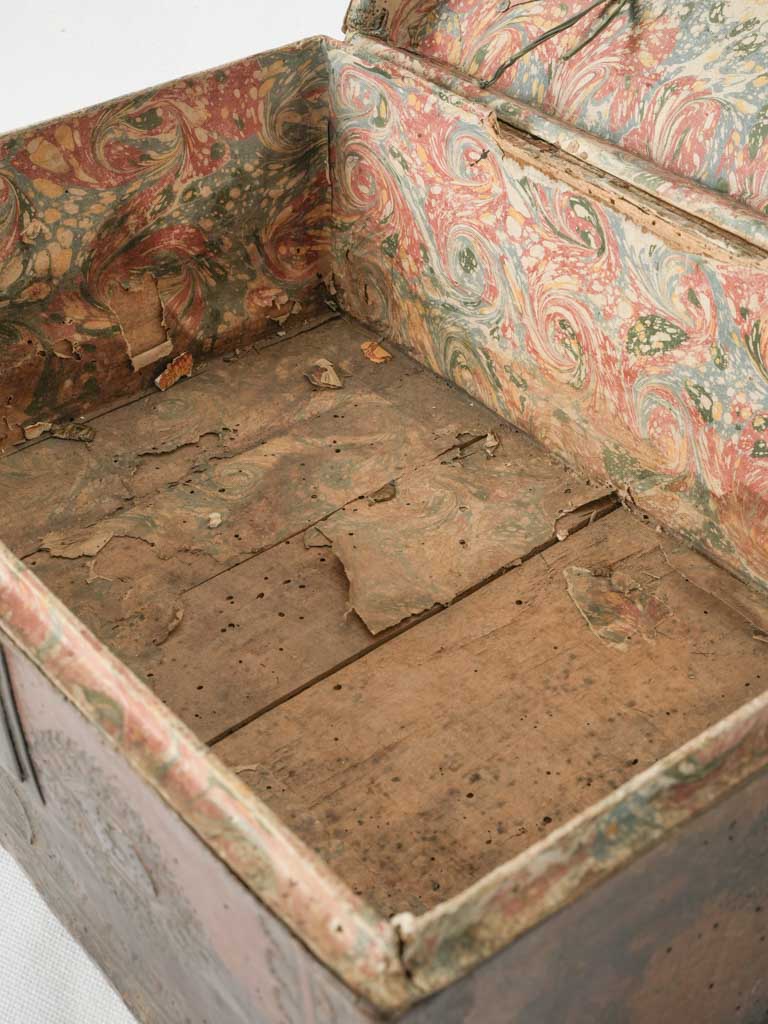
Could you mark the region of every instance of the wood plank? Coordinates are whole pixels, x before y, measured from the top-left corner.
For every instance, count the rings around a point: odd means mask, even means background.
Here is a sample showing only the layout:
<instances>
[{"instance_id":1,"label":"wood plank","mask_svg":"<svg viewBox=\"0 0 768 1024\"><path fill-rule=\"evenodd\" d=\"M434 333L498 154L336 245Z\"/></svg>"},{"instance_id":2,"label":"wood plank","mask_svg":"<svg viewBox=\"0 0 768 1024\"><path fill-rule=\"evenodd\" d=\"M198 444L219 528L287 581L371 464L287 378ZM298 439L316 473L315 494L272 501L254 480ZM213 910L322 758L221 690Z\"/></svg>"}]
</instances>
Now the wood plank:
<instances>
[{"instance_id":1,"label":"wood plank","mask_svg":"<svg viewBox=\"0 0 768 1024\"><path fill-rule=\"evenodd\" d=\"M352 885L357 885L359 863L376 883L366 894L383 912L422 911L460 890L762 690L766 686L765 645L753 639L754 627L702 588L692 585L665 560L659 533L620 510L539 555L228 737L213 748ZM626 602L602 608L605 623L614 607L618 620L634 605L637 625L614 643L598 637L569 593L563 571L575 567L590 571L599 590L609 579ZM652 606L651 621L641 612Z\"/></svg>"},{"instance_id":2,"label":"wood plank","mask_svg":"<svg viewBox=\"0 0 768 1024\"><path fill-rule=\"evenodd\" d=\"M350 604L374 635L438 604L448 605L455 597L552 542L568 530L562 521L577 509L584 509L585 518L602 509L610 489L580 478L524 435L507 432L502 444L495 433L401 477L380 499L354 502L327 519L318 527L342 562L350 582Z\"/></svg>"},{"instance_id":3,"label":"wood plank","mask_svg":"<svg viewBox=\"0 0 768 1024\"><path fill-rule=\"evenodd\" d=\"M154 404L159 428L147 434L147 406L138 402L118 411L121 429L111 420L93 446L65 446L64 452L88 449L90 482L72 508L54 501L53 521L68 524L42 538L46 550L29 555L26 561L69 606L207 740L374 643L365 628L346 617L346 580L329 552L316 556L284 541L358 497L451 449L460 433L482 434L493 428L527 452L532 444L467 397L404 356L377 365L363 357L360 340L370 336L355 325L339 321L298 338L252 360L221 364L199 388L179 387ZM131 479L135 491L122 507L102 516L97 483L109 474L118 435L133 439L137 458L152 436L157 453L142 457ZM286 617L294 629L274 631L281 606L272 599L253 605L253 595L265 592L263 577L298 580L308 575L312 584L299 583L287 593ZM345 376L342 391L312 390L303 373L324 352ZM189 440L220 422L231 391L239 395L233 428ZM223 628L210 609L229 597L245 610L243 616L228 615ZM262 427L289 419L294 408L297 420L259 443ZM227 579L225 572L263 552L265 560ZM243 379L244 364L254 376L252 416ZM316 570L326 565L324 584Z\"/></svg>"},{"instance_id":4,"label":"wood plank","mask_svg":"<svg viewBox=\"0 0 768 1024\"><path fill-rule=\"evenodd\" d=\"M408 460L420 466L395 474L400 499L369 505L368 500L352 501L317 527L335 538L358 537L370 510L385 509L386 544L374 530L356 561L344 557L344 569L327 547L307 549L299 536L191 589L178 585L172 601L159 608L157 577L166 570L161 564L143 574L149 585L138 591L134 583L123 600L140 598L153 643L124 608L109 612L115 623L110 642L153 686L158 695L208 742L391 636L401 620L452 598L542 545L555 542L557 511L587 502L581 521L575 512L561 520L572 527L590 517L592 496L605 491L582 481L520 433L501 424L493 414L470 408L467 399L455 390L433 386L434 377L422 369L389 395L402 417L397 428L408 443ZM408 427L413 410L429 411L443 445L456 435L443 433L445 425L494 426L501 440L495 458L488 459L481 444L424 462L417 436ZM382 581L424 581L425 573L418 574L417 563L427 570L432 589L423 603L391 604L396 613L382 624L387 594ZM294 476L284 485L279 481L262 492L288 522L292 514L308 515L300 481ZM375 630L368 631L349 608L359 608L360 581L350 571L350 563L366 567L367 594L380 603ZM352 439L366 438L374 410L373 399L360 409L365 421L355 422ZM348 456L358 470L368 456L368 442ZM375 453L380 485L392 464ZM104 596L93 586L92 613L106 606ZM305 459L316 473L327 448ZM257 504L256 523L269 523L268 511ZM391 571L386 558L400 558L400 575ZM93 573L114 577L115 570L103 570L97 558ZM458 542L457 528L469 539L467 552ZM179 625L166 640L175 607ZM445 513L460 507L459 521ZM323 416L304 424L305 430L321 422ZM241 543L247 539L247 528L239 527ZM424 509L433 506L438 514L426 517ZM356 586L348 599L348 576ZM396 450L394 437L383 447ZM335 446L333 461L342 459Z\"/></svg>"},{"instance_id":5,"label":"wood plank","mask_svg":"<svg viewBox=\"0 0 768 1024\"><path fill-rule=\"evenodd\" d=\"M376 366L364 357L359 345L371 336L370 331L351 321L335 319L263 350L250 348L237 358L217 359L204 364L191 380L184 380L165 393L155 392L89 420L96 438L88 444L44 438L0 460L0 520L3 540L19 557L33 553L46 533L92 522L187 476L202 458L224 457L241 452L295 425L330 411L374 390L382 394L419 370L415 362L393 350L391 361ZM325 357L341 369L345 384L342 390L312 389L303 374L318 357Z\"/></svg>"},{"instance_id":6,"label":"wood plank","mask_svg":"<svg viewBox=\"0 0 768 1024\"><path fill-rule=\"evenodd\" d=\"M120 617L111 641L151 683L157 694L207 742L344 663L388 639L399 630L390 628L373 637L357 614L349 614L348 571L327 547L306 548L302 537L295 537L181 595L183 618L177 629L163 643L139 643L132 621ZM479 550L472 579L482 570L492 574L504 563L504 543L510 539L502 533L495 538L491 521L486 550ZM519 459L536 459L538 452L527 438L512 435L508 443ZM515 503L516 492L510 492L504 516L514 516L528 507L529 493L524 489L524 500ZM481 518L485 492L467 498L469 514ZM540 483L563 486L562 466L550 466L549 476ZM552 521L542 520L542 538L555 543ZM410 521L402 518L402 542L406 549ZM451 575L452 563L447 559L443 566L448 579ZM479 466L491 475L492 466L484 459ZM438 580L440 567L434 566L433 575ZM410 628L407 621L398 628ZM571 481L575 492L579 483Z\"/></svg>"}]
</instances>

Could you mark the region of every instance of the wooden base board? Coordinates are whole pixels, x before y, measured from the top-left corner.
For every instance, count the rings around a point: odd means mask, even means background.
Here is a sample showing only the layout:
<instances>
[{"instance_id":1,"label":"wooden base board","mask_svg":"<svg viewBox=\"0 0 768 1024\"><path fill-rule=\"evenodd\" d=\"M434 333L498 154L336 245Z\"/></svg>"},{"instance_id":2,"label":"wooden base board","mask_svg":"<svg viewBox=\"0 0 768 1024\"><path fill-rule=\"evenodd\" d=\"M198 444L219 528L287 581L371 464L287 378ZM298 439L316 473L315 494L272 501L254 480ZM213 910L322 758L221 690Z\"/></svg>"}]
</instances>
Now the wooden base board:
<instances>
[{"instance_id":1,"label":"wooden base board","mask_svg":"<svg viewBox=\"0 0 768 1024\"><path fill-rule=\"evenodd\" d=\"M382 362L372 362L361 348L371 337L362 327L339 318L264 351L249 351L238 359L211 363L196 378L93 419L94 440L88 444L49 438L0 462L0 510L10 523L7 539L54 591L202 737L211 742L403 629L403 621L424 614L556 538L556 532L582 525L606 490L582 481L519 432L407 357L394 352ZM314 387L305 376L324 358L337 369L339 388ZM352 611L347 576L354 577L359 604L374 608L376 637ZM393 590L393 564L404 553L408 562ZM360 525L357 542L346 544L356 522ZM419 586L410 586L409 565Z\"/></svg>"},{"instance_id":2,"label":"wooden base board","mask_svg":"<svg viewBox=\"0 0 768 1024\"><path fill-rule=\"evenodd\" d=\"M346 880L385 913L421 912L458 892L761 691L768 683L765 642L754 639L755 626L672 568L663 552L664 537L621 509L539 555L245 727L213 748Z\"/></svg>"},{"instance_id":3,"label":"wooden base board","mask_svg":"<svg viewBox=\"0 0 768 1024\"><path fill-rule=\"evenodd\" d=\"M753 638L754 598L743 600L741 584L621 511L605 488L580 479L518 431L400 353L374 363L361 350L371 335L361 326L338 319L269 348L209 364L197 377L94 418L91 444L47 438L0 461L0 507L8 540L53 590L352 885L385 912L422 911L456 892L759 691L766 646ZM304 376L322 358L335 366L341 388L316 388Z\"/></svg>"}]
</instances>

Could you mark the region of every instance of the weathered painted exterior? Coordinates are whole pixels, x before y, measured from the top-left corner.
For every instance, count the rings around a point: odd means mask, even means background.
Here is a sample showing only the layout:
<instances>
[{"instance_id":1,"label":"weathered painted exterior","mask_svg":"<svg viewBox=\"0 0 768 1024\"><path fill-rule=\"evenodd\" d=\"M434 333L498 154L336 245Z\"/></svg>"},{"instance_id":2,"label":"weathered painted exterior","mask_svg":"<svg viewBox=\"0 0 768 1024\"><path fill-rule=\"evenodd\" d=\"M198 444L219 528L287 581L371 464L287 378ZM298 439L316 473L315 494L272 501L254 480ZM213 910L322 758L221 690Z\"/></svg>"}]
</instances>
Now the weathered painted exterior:
<instances>
[{"instance_id":1,"label":"weathered painted exterior","mask_svg":"<svg viewBox=\"0 0 768 1024\"><path fill-rule=\"evenodd\" d=\"M327 80L323 41L314 39L122 99L0 138L0 448L24 440L23 425L87 411L147 386L171 358L186 351L195 359L276 330L279 321L326 310L324 283L328 249Z\"/></svg>"},{"instance_id":2,"label":"weathered painted exterior","mask_svg":"<svg viewBox=\"0 0 768 1024\"><path fill-rule=\"evenodd\" d=\"M765 64L768 30L764 6L756 0L637 0L641 18L633 28L627 7L595 40L566 62L561 57L591 34L609 5L596 6L589 16L564 33L544 43L503 73L496 86L509 97L527 102L562 121L609 140L663 168L731 196L762 213L768 205L768 75ZM480 81L487 81L503 63L538 36L589 6L586 0L394 0L353 0L347 16L348 27L454 68Z\"/></svg>"},{"instance_id":3,"label":"weathered painted exterior","mask_svg":"<svg viewBox=\"0 0 768 1024\"><path fill-rule=\"evenodd\" d=\"M643 193L644 166L518 105L513 115L530 134L499 128L493 111L511 110L450 71L355 37L347 46L315 40L4 139L0 236L0 436L13 443L31 420L85 410L144 387L173 354L206 354L325 301L327 281L345 309L394 338L435 369L634 502L747 578L768 584L768 273L762 221L723 198L660 174ZM0 834L65 921L108 971L139 1017L152 1023L358 1022L400 1014L409 1022L582 1021L761 1020L766 1011L763 929L768 696L754 701L463 893L419 918L383 919L346 887L0 544L0 630L23 726L43 794L0 769ZM416 2L386 20L354 15L350 23L401 41L401 26L419 51L475 73L444 30L409 34L428 8ZM749 203L761 193L762 134L749 164L734 156L735 197ZM718 167L696 163L697 146L682 146L668 165L707 186ZM428 9L489 32L490 4ZM148 312L127 330L114 308L123 290ZM631 142L644 130L639 112L635 135L618 138L627 150L660 159L653 144ZM668 202L694 195L707 216L689 217ZM553 110L521 67L523 95ZM600 124L570 119L613 138L599 103ZM692 982L688 1003L679 990L683 962ZM719 160L730 159L732 138L723 130ZM517 20L527 4L493 7ZM579 159L553 152L547 132ZM486 61L515 41L506 33ZM696 935L702 954L683 960ZM558 7L543 2L536 26ZM552 95L569 95L556 75ZM722 16L754 5L733 2ZM759 111L747 131L761 133ZM466 56L478 57L469 31ZM669 139L684 131L673 117Z\"/></svg>"},{"instance_id":4,"label":"weathered painted exterior","mask_svg":"<svg viewBox=\"0 0 768 1024\"><path fill-rule=\"evenodd\" d=\"M13 687L45 803L30 783L18 783L0 769L0 840L22 864L62 922L98 961L139 1020L148 1024L336 1024L337 1020L359 1024L372 1019L372 1012L310 955L279 919L260 903L137 772L109 737L94 725L21 654L10 646L5 647Z\"/></svg>"}]
</instances>

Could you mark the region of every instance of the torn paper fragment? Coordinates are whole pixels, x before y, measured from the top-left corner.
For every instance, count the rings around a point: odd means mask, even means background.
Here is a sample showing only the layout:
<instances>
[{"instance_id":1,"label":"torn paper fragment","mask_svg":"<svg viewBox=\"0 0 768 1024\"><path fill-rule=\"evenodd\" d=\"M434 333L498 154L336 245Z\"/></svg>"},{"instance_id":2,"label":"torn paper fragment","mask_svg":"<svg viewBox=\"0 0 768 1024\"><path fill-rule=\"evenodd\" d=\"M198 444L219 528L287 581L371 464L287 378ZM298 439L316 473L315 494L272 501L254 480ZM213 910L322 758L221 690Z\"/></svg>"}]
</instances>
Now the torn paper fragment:
<instances>
[{"instance_id":1,"label":"torn paper fragment","mask_svg":"<svg viewBox=\"0 0 768 1024\"><path fill-rule=\"evenodd\" d=\"M106 546L115 534L114 528L105 525L104 529L85 527L87 528L52 533L43 538L41 548L49 552L52 556L70 559L74 559L82 557L94 557Z\"/></svg>"},{"instance_id":2,"label":"torn paper fragment","mask_svg":"<svg viewBox=\"0 0 768 1024\"><path fill-rule=\"evenodd\" d=\"M520 435L505 436L505 459L484 457L485 434L478 436L475 447L476 457L457 462L442 458L397 477L395 486L384 490L385 501L371 501L371 495L345 506L318 525L323 535L331 541L334 554L342 562L349 584L349 604L374 635L410 617L451 602L460 594L554 542L554 524L565 501L591 503L602 490L583 483Z\"/></svg>"},{"instance_id":3,"label":"torn paper fragment","mask_svg":"<svg viewBox=\"0 0 768 1024\"><path fill-rule=\"evenodd\" d=\"M175 357L171 362L155 379L154 384L162 391L166 391L184 377L191 377L193 369L193 358L191 354L185 352Z\"/></svg>"},{"instance_id":4,"label":"torn paper fragment","mask_svg":"<svg viewBox=\"0 0 768 1024\"><path fill-rule=\"evenodd\" d=\"M51 430L52 423L45 421L40 421L35 423L27 425L23 427L24 435L26 440L33 440L38 438L43 434Z\"/></svg>"},{"instance_id":5,"label":"torn paper fragment","mask_svg":"<svg viewBox=\"0 0 768 1024\"><path fill-rule=\"evenodd\" d=\"M488 458L494 457L496 450L500 444L499 438L497 436L494 432L489 432L486 436L483 445L483 447Z\"/></svg>"},{"instance_id":6,"label":"torn paper fragment","mask_svg":"<svg viewBox=\"0 0 768 1024\"><path fill-rule=\"evenodd\" d=\"M160 634L154 638L154 644L158 646L162 645L179 626L183 620L184 614L184 610L182 606L178 605L174 605L171 611L170 617L164 625Z\"/></svg>"},{"instance_id":7,"label":"torn paper fragment","mask_svg":"<svg viewBox=\"0 0 768 1024\"><path fill-rule=\"evenodd\" d=\"M382 487L368 495L368 500L369 504L373 504L385 502L393 500L397 494L395 481L390 481Z\"/></svg>"},{"instance_id":8,"label":"torn paper fragment","mask_svg":"<svg viewBox=\"0 0 768 1024\"><path fill-rule=\"evenodd\" d=\"M66 424L53 424L50 428L50 433L52 437L60 439L88 443L92 442L95 437L95 433L94 428L87 424L74 422Z\"/></svg>"},{"instance_id":9,"label":"torn paper fragment","mask_svg":"<svg viewBox=\"0 0 768 1024\"><path fill-rule=\"evenodd\" d=\"M222 517L220 513L215 512L208 515L207 524L209 529L213 529L217 528L221 525L222 521Z\"/></svg>"},{"instance_id":10,"label":"torn paper fragment","mask_svg":"<svg viewBox=\"0 0 768 1024\"><path fill-rule=\"evenodd\" d=\"M592 523L609 512L619 508L620 502L618 495L613 493L602 495L595 500L581 504L575 508L571 507L562 510L555 523L555 531L558 541L564 541L572 534L583 527Z\"/></svg>"},{"instance_id":11,"label":"torn paper fragment","mask_svg":"<svg viewBox=\"0 0 768 1024\"><path fill-rule=\"evenodd\" d=\"M376 340L371 340L361 344L361 349L365 357L372 362L379 364L389 361L393 358L392 354L381 346Z\"/></svg>"},{"instance_id":12,"label":"torn paper fragment","mask_svg":"<svg viewBox=\"0 0 768 1024\"><path fill-rule=\"evenodd\" d=\"M646 585L625 574L611 574L605 570L600 572L577 566L568 566L563 572L568 593L592 632L599 639L621 650L626 650L633 639L639 637L648 642L653 641L657 626L670 612L665 602L653 593L653 581Z\"/></svg>"},{"instance_id":13,"label":"torn paper fragment","mask_svg":"<svg viewBox=\"0 0 768 1024\"><path fill-rule=\"evenodd\" d=\"M108 301L112 312L119 324L133 370L137 371L171 354L172 344L165 327L164 314L157 281L149 271L133 274L124 281L112 281L108 294Z\"/></svg>"},{"instance_id":14,"label":"torn paper fragment","mask_svg":"<svg viewBox=\"0 0 768 1024\"><path fill-rule=\"evenodd\" d=\"M305 376L315 388L339 389L343 387L343 381L335 368L331 362L324 358L320 358L315 363L311 370L305 372Z\"/></svg>"}]
</instances>

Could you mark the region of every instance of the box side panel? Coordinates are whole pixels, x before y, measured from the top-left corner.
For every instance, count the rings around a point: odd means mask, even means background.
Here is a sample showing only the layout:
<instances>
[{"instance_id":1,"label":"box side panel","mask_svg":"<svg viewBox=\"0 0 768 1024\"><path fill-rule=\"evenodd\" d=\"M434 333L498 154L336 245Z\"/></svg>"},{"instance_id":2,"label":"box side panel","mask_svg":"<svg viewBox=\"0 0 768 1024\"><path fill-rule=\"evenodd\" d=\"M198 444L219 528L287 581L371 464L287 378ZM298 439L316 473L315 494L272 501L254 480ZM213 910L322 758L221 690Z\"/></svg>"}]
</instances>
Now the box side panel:
<instances>
[{"instance_id":1,"label":"box side panel","mask_svg":"<svg viewBox=\"0 0 768 1024\"><path fill-rule=\"evenodd\" d=\"M346 310L392 337L421 359L596 479L610 480L644 510L746 578L766 585L768 578L768 273L764 256L599 173L509 130L499 131L490 112L383 62L374 67L342 49L332 49L334 270Z\"/></svg>"},{"instance_id":2,"label":"box side panel","mask_svg":"<svg viewBox=\"0 0 768 1024\"><path fill-rule=\"evenodd\" d=\"M8 645L6 653L13 690L45 803L31 784L14 781L8 773L0 769L0 840L20 862L61 920L98 961L139 1019L154 1024L263 1024L360 1022L371 1019L360 1003L249 892L139 777L106 739L17 651Z\"/></svg>"},{"instance_id":3,"label":"box side panel","mask_svg":"<svg viewBox=\"0 0 768 1024\"><path fill-rule=\"evenodd\" d=\"M175 813L209 850L323 962L352 989L378 1006L393 1008L405 1005L409 991L393 926L354 894L233 774L120 662L0 543L0 633L44 675L50 687L70 701L99 739L113 748L148 789L156 793L167 811Z\"/></svg>"},{"instance_id":4,"label":"box side panel","mask_svg":"<svg viewBox=\"0 0 768 1024\"><path fill-rule=\"evenodd\" d=\"M277 330L284 318L325 309L323 281L328 249L327 79L323 40L313 39L93 108L0 138L0 448L36 434L23 428L87 411L147 386L172 357L188 351L194 359Z\"/></svg>"},{"instance_id":5,"label":"box side panel","mask_svg":"<svg viewBox=\"0 0 768 1024\"><path fill-rule=\"evenodd\" d=\"M392 44L454 67L486 82L511 58L544 33L591 6L591 12L566 32L556 35L509 67L494 84L508 96L531 103L545 112L616 143L628 151L718 191L729 194L762 213L768 202L768 80L760 59L768 44L768 19L763 5L752 0L727 0L715 3L666 3L662 0L590 4L584 0L539 0L530 4L510 0L453 0L435 5L434 0L352 0L346 27L384 39ZM565 55L589 38L605 18L620 11L604 30L568 60ZM629 8L635 7L640 17L633 26Z\"/></svg>"},{"instance_id":6,"label":"box side panel","mask_svg":"<svg viewBox=\"0 0 768 1024\"><path fill-rule=\"evenodd\" d=\"M662 845L646 854L446 990L414 1008L403 1020L409 1024L570 1024L658 1024L663 1021L694 1021L698 1024L760 1024L768 1012L768 980L765 969L768 940L768 777L764 772L709 811L670 834Z\"/></svg>"}]
</instances>

